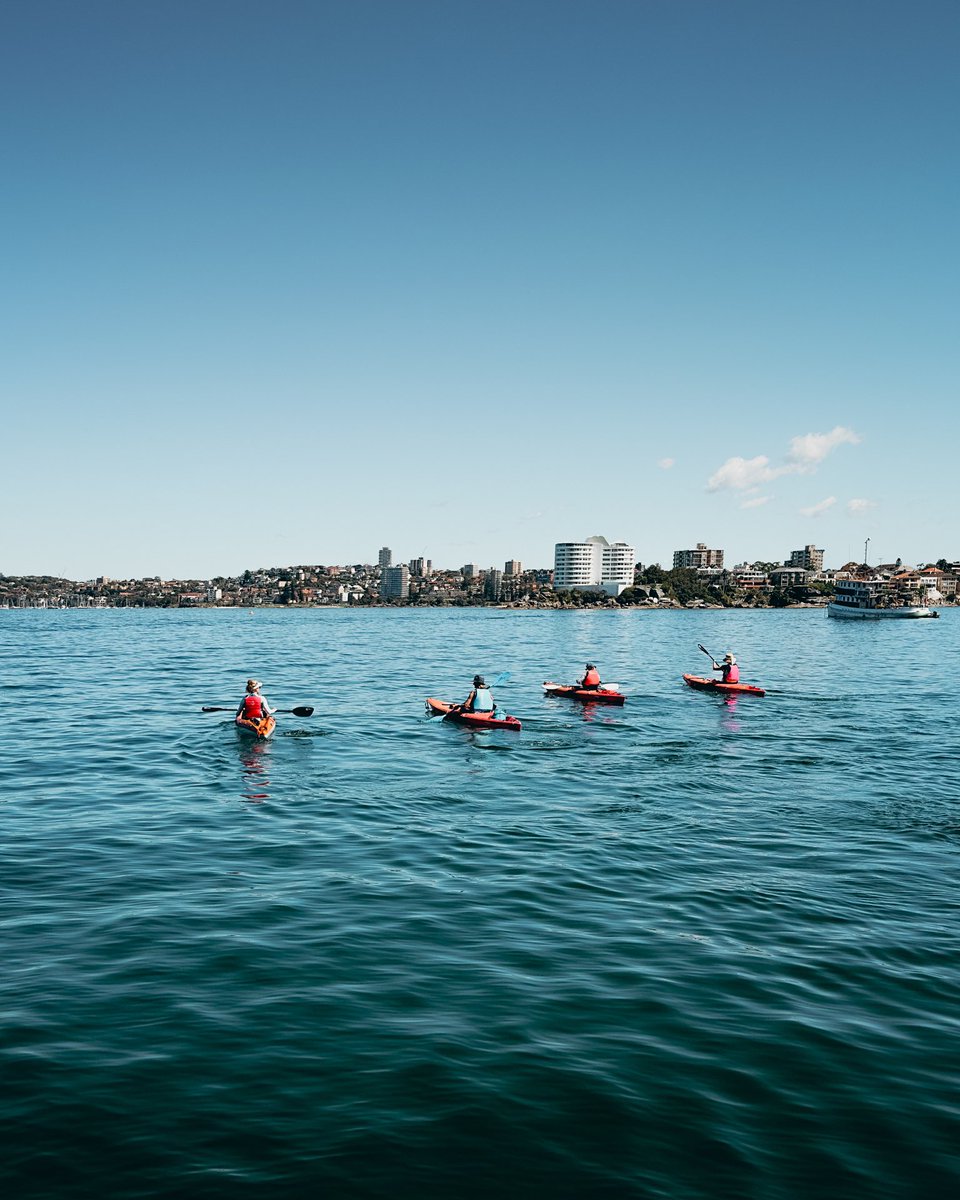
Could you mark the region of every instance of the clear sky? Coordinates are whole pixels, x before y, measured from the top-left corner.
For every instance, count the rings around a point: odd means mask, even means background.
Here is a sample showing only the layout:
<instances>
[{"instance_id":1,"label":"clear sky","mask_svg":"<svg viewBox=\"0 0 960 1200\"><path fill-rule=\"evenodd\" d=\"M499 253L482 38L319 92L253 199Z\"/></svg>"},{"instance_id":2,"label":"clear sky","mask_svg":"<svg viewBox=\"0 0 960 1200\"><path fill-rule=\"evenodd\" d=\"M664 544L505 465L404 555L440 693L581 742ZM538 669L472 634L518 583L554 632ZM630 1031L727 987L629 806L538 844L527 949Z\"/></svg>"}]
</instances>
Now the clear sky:
<instances>
[{"instance_id":1,"label":"clear sky","mask_svg":"<svg viewBox=\"0 0 960 1200\"><path fill-rule=\"evenodd\" d=\"M32 0L0 7L0 105L4 162L0 354L6 518L0 543L0 574L210 577L260 566L371 561L385 544L399 561L423 554L439 565L552 565L553 543L598 533L634 544L644 563L702 541L726 549L727 561L780 558L810 541L826 549L828 566L861 557L868 536L871 560L959 558L957 455L960 6L955 0L376 0Z\"/></svg>"}]
</instances>

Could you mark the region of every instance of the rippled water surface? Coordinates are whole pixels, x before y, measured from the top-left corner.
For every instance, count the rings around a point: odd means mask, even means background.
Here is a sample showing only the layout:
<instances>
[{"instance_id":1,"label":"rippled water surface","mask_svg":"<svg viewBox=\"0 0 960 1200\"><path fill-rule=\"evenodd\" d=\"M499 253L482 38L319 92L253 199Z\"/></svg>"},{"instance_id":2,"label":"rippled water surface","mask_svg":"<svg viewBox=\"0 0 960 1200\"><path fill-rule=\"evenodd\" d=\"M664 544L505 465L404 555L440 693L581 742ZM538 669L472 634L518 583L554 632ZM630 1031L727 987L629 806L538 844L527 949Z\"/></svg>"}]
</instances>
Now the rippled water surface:
<instances>
[{"instance_id":1,"label":"rippled water surface","mask_svg":"<svg viewBox=\"0 0 960 1200\"><path fill-rule=\"evenodd\" d=\"M0 654L7 706L0 771L2 971L0 975L0 1183L11 1197L757 1197L949 1197L960 1188L960 914L957 675L960 611L932 621L873 624L828 620L822 612L521 612L462 610L0 612ZM462 699L474 672L512 672L496 699L523 720L523 732L479 733L424 717L424 696ZM316 705L313 718L282 717L272 743L242 744L225 714L201 715L201 704L235 704L251 672L279 706ZM763 683L767 697L728 700L684 688L680 673L710 671L696 644L738 653L745 680ZM631 695L624 709L589 708L542 696L543 679L571 679L588 658Z\"/></svg>"}]
</instances>

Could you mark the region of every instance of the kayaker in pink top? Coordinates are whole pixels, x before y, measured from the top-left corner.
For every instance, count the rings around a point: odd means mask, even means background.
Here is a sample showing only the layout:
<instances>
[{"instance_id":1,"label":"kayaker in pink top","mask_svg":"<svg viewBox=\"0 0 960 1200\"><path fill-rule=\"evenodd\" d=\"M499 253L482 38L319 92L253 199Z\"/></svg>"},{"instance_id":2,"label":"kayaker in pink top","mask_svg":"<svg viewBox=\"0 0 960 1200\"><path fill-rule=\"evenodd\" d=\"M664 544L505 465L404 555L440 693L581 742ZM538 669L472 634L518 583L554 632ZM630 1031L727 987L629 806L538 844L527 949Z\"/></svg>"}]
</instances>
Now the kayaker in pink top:
<instances>
[{"instance_id":1,"label":"kayaker in pink top","mask_svg":"<svg viewBox=\"0 0 960 1200\"><path fill-rule=\"evenodd\" d=\"M729 652L724 656L722 665L714 661L712 669L722 671L720 683L738 683L740 678L739 669L735 656Z\"/></svg>"}]
</instances>

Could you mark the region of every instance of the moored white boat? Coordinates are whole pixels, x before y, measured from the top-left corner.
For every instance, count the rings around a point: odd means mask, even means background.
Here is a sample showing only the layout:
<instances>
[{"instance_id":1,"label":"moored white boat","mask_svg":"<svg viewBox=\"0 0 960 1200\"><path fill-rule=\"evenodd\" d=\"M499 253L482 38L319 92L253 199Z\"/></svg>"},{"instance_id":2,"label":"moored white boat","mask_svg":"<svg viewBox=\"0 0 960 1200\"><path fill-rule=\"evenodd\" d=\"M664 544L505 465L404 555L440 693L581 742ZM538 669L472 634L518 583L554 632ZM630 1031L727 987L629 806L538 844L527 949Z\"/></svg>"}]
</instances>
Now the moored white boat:
<instances>
[{"instance_id":1,"label":"moored white boat","mask_svg":"<svg viewBox=\"0 0 960 1200\"><path fill-rule=\"evenodd\" d=\"M937 611L924 604L918 603L891 586L889 581L880 578L837 580L835 595L826 608L829 617L852 619L901 619L934 618L939 616Z\"/></svg>"}]
</instances>

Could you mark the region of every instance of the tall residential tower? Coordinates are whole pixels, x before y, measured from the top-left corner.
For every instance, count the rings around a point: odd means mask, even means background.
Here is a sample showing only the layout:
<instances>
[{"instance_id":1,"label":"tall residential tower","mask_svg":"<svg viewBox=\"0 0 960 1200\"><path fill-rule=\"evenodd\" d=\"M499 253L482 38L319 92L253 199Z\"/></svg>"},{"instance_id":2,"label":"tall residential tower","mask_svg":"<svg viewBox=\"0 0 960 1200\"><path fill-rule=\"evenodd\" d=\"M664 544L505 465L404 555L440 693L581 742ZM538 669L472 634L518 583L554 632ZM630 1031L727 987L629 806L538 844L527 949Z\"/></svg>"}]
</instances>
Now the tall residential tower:
<instances>
[{"instance_id":1,"label":"tall residential tower","mask_svg":"<svg viewBox=\"0 0 960 1200\"><path fill-rule=\"evenodd\" d=\"M409 568L405 565L384 567L380 587L380 594L383 599L407 599L409 595Z\"/></svg>"}]
</instances>

